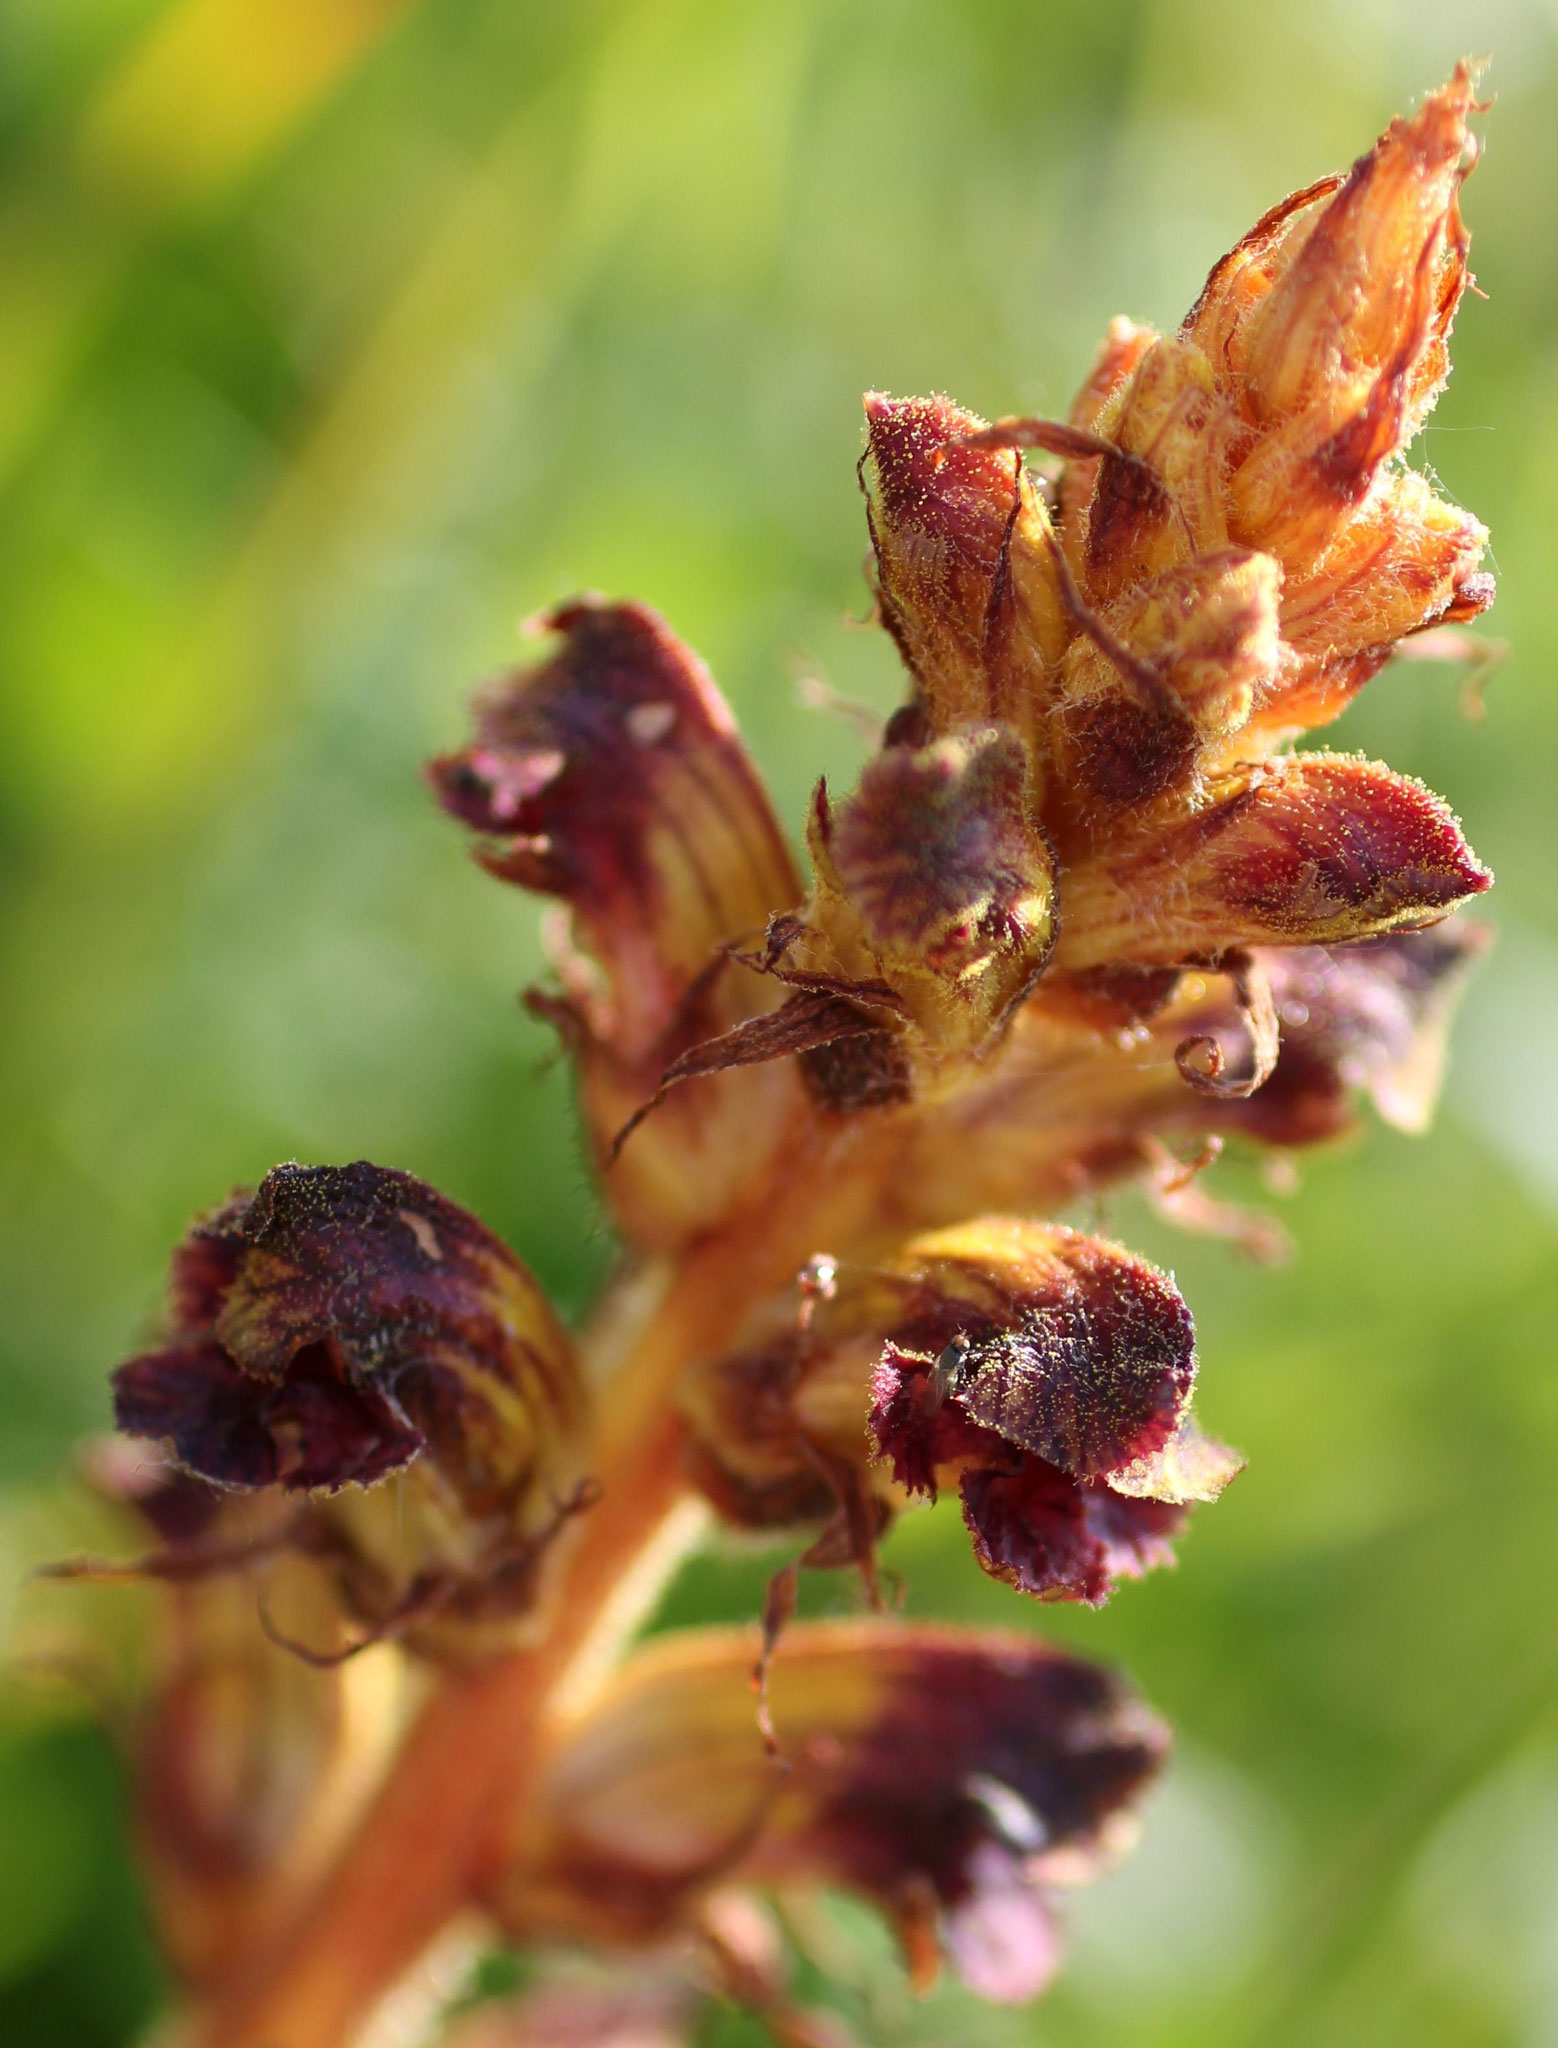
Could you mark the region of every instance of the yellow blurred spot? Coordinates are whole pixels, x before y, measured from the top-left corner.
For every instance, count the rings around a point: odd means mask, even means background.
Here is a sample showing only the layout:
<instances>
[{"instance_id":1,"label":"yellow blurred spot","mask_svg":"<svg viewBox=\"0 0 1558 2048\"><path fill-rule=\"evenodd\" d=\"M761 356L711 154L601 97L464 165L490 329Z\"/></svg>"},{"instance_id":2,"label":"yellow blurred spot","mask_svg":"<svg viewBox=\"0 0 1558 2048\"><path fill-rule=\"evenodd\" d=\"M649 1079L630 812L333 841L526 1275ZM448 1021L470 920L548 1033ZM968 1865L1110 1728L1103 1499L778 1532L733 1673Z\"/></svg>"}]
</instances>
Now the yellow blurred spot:
<instances>
[{"instance_id":1,"label":"yellow blurred spot","mask_svg":"<svg viewBox=\"0 0 1558 2048\"><path fill-rule=\"evenodd\" d=\"M130 188L133 195L167 203L198 194L238 174L298 119L405 6L407 0L184 0L164 14L88 115L81 140L82 165L95 179Z\"/></svg>"}]
</instances>

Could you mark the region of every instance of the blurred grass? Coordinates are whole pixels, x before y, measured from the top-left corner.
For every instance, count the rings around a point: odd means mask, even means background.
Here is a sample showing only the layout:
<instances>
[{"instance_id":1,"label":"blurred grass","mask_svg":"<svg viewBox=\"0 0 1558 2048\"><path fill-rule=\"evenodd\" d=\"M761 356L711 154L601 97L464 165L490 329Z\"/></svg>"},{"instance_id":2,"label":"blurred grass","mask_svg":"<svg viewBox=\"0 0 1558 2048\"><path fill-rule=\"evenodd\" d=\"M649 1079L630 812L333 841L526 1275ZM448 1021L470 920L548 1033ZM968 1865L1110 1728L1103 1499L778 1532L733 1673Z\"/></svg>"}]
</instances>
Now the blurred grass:
<instances>
[{"instance_id":1,"label":"blurred grass","mask_svg":"<svg viewBox=\"0 0 1558 2048\"><path fill-rule=\"evenodd\" d=\"M1558 25L1543 0L1333 0L1257 11L1231 0L1033 6L1014 0L781 0L757 10L698 0L7 0L0 17L0 951L9 1050L0 1095L0 1482L23 1504L106 1412L104 1374L155 1311L166 1248L191 1211L280 1158L380 1158L428 1175L503 1231L575 1310L609 1258L571 1136L566 1085L512 994L537 966L533 910L477 877L418 789L419 758L458 733L467 688L515 655L518 618L581 585L647 597L714 662L793 824L815 772L851 775L859 742L794 699L802 667L883 706L898 688L886 647L861 631L863 524L853 478L860 390L945 388L986 412L1061 406L1112 312L1173 322L1214 257L1278 194L1347 159L1466 48L1492 51L1489 151L1466 195L1482 287L1459 321L1456 378L1415 455L1492 525L1510 658L1479 726L1461 721L1452 673L1412 665L1377 681L1339 735L1446 790L1499 875L1500 946L1470 1004L1439 1132L1312 1163L1289 1211L1303 1254L1274 1276L1120 1211L1118 1227L1174 1263L1199 1315L1207 1419L1250 1454L1250 1471L1185 1544L1181 1571L1042 1625L1124 1662L1179 1726L1183 1756L1132 1865L1077 1906L1073 1968L1032 2014L987 2013L949 1993L880 2018L879 2038L1160 2048L1461 2048L1558 2044L1558 1880L1555 1596L1558 1592L1558 1093L1550 1049L1558 985L1554 817L1558 368ZM0 1725L0 2040L38 2048L128 2043L157 1995L125 1851L121 1784L102 1740L27 1703ZM896 1544L912 1607L1030 1625L1035 1617L975 1573L945 1511L906 1524ZM695 1563L668 1614L750 1613L762 1559Z\"/></svg>"}]
</instances>

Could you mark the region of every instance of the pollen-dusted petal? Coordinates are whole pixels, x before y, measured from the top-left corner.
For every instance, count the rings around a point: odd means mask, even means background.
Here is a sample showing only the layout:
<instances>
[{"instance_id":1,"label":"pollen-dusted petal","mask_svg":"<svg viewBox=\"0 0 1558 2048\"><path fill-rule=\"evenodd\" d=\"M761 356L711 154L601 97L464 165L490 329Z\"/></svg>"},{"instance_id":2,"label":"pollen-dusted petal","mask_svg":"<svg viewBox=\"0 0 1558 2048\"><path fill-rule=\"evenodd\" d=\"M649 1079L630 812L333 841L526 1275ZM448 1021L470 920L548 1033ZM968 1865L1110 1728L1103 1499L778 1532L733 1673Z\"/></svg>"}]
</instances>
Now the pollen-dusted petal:
<instances>
[{"instance_id":1,"label":"pollen-dusted petal","mask_svg":"<svg viewBox=\"0 0 1558 2048\"><path fill-rule=\"evenodd\" d=\"M474 743L431 764L432 784L446 808L488 837L482 863L506 880L563 898L568 910L550 944L564 993L533 995L532 1008L559 1025L578 1062L586 1124L595 1156L604 1170L622 1127L653 1097L667 1069L694 1048L775 1007L780 990L730 959L729 947L758 939L771 916L794 908L803 890L770 805L730 713L703 664L656 615L641 606L584 599L556 610L547 622L563 639L550 661L502 681L479 702ZM793 1062L712 1077L682 1091L603 1180L624 1233L641 1244L674 1249L729 1212L758 1180L802 1102Z\"/></svg>"},{"instance_id":2,"label":"pollen-dusted petal","mask_svg":"<svg viewBox=\"0 0 1558 2048\"><path fill-rule=\"evenodd\" d=\"M912 1496L936 1497L940 1484L966 1464L1005 1466L1014 1461L1005 1440L975 1420L962 1405L948 1399L947 1375L939 1368L939 1359L950 1354L955 1362L962 1359L960 1338L950 1337L935 1359L903 1349L895 1339L887 1338L870 1379L869 1427L871 1440L890 1469L895 1483ZM955 1305L942 1309L936 1334L960 1320ZM913 1334L922 1336L923 1324Z\"/></svg>"},{"instance_id":3,"label":"pollen-dusted petal","mask_svg":"<svg viewBox=\"0 0 1558 2048\"><path fill-rule=\"evenodd\" d=\"M1173 1283L1124 1249L1058 1226L985 1219L910 1241L885 1269L900 1289L895 1320L882 1326L883 1349L872 1381L870 1427L875 1442L898 1482L913 1492L933 1492L968 1467L1014 1470L1025 1452L1079 1479L1104 1474L1159 1450L1173 1434L1189 1401L1195 1370L1193 1327Z\"/></svg>"},{"instance_id":4,"label":"pollen-dusted petal","mask_svg":"<svg viewBox=\"0 0 1558 2048\"><path fill-rule=\"evenodd\" d=\"M827 1297L810 1301L805 1317L783 1302L764 1310L742 1347L689 1373L681 1400L693 1446L692 1477L723 1517L745 1528L781 1527L843 1513L859 1531L864 1502L885 1514L911 1498L971 1484L997 1514L1010 1482L1023 1500L1044 1495L1084 1564L1042 1573L1045 1597L1102 1599L1115 1577L1107 1545L1091 1531L1092 1483L1129 1470L1145 1495L1156 1456L1171 1476L1175 1445L1188 1445L1186 1416L1196 1370L1190 1314L1170 1279L1124 1249L1058 1226L989 1218L910 1240L877 1264L839 1269ZM859 1561L859 1541L815 1562ZM1158 1489L1165 1501L1189 1499L1168 1477ZM998 1544L980 1543L986 1565Z\"/></svg>"},{"instance_id":5,"label":"pollen-dusted petal","mask_svg":"<svg viewBox=\"0 0 1558 2048\"><path fill-rule=\"evenodd\" d=\"M1062 695L1050 719L1057 792L1076 803L1134 804L1156 794L1188 769L1202 746L1238 733L1248 719L1257 687L1276 676L1282 656L1277 613L1282 571L1270 556L1227 548L1151 579L1102 609L1096 619L1103 632L1079 632L1065 658ZM1133 658L1127 665L1111 642Z\"/></svg>"},{"instance_id":6,"label":"pollen-dusted petal","mask_svg":"<svg viewBox=\"0 0 1558 2048\"><path fill-rule=\"evenodd\" d=\"M1419 784L1373 763L1349 757L1307 754L1276 761L1236 778L1202 810L1185 819L1144 817L1138 829L1067 872L1066 919L1055 957L1058 968L1088 969L1116 962L1163 965L1219 956L1235 946L1338 943L1433 920L1489 886L1492 878L1471 853L1449 808Z\"/></svg>"},{"instance_id":7,"label":"pollen-dusted petal","mask_svg":"<svg viewBox=\"0 0 1558 2048\"><path fill-rule=\"evenodd\" d=\"M1053 863L1049 848L1031 808L1027 755L1017 735L999 726L952 734L925 747L888 746L868 765L855 796L812 831L820 884L811 919L846 969L860 962L896 996L930 1046L954 1052L978 1052L1043 968L1053 939Z\"/></svg>"},{"instance_id":8,"label":"pollen-dusted petal","mask_svg":"<svg viewBox=\"0 0 1558 2048\"><path fill-rule=\"evenodd\" d=\"M869 438L864 468L881 615L918 685L922 736L998 719L1024 732L1042 700L1045 670L1057 659L1065 638L1044 509L1018 451L965 445L985 423L942 398L896 400L871 392L865 399Z\"/></svg>"},{"instance_id":9,"label":"pollen-dusted petal","mask_svg":"<svg viewBox=\"0 0 1558 2048\"><path fill-rule=\"evenodd\" d=\"M597 1703L566 1732L492 1903L513 1934L613 1941L649 1938L683 1920L715 1882L846 1887L877 1903L912 1936L931 1929L985 1995L1019 2000L1041 1989L1055 1961L1047 1921L1021 1911L1025 1896L1041 1909L1048 1867L1083 1876L1111 1851L1129 1807L1162 1762L1167 1735L1109 1673L1031 1639L889 1623L792 1625L772 1669L772 1713L785 1772L776 1773L758 1735L750 1684L755 1635L712 1631L662 1640L634 1654Z\"/></svg>"},{"instance_id":10,"label":"pollen-dusted petal","mask_svg":"<svg viewBox=\"0 0 1558 2048\"><path fill-rule=\"evenodd\" d=\"M568 1339L528 1272L475 1218L414 1177L361 1162L344 1168L276 1167L251 1198L236 1197L195 1228L175 1261L171 1328L165 1346L123 1365L114 1376L117 1423L127 1433L168 1439L184 1466L225 1487L350 1496L311 1508L316 1549L338 1551L350 1601L370 1622L386 1619L410 1584L440 1584L456 1601L513 1612L529 1598L536 1555L578 1475L577 1447L586 1412L585 1387ZM403 1467L407 1478L392 1499L361 1491Z\"/></svg>"}]
</instances>

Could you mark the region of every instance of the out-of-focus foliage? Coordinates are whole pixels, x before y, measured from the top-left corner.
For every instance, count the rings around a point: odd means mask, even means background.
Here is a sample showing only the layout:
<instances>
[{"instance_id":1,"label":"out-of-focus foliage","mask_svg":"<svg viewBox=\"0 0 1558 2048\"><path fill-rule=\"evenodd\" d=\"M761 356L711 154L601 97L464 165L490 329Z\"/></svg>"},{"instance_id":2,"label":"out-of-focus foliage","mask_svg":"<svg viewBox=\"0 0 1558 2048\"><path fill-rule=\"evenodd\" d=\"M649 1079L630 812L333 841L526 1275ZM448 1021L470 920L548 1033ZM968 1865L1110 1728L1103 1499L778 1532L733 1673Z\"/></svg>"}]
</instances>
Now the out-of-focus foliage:
<instances>
[{"instance_id":1,"label":"out-of-focus foliage","mask_svg":"<svg viewBox=\"0 0 1558 2048\"><path fill-rule=\"evenodd\" d=\"M1467 48L1492 50L1490 147L1466 194L1479 282L1455 333L1456 378L1413 456L1491 525L1502 592L1490 629L1514 644L1479 725L1460 717L1453 671L1408 664L1375 681L1336 735L1445 790L1498 875L1499 946L1466 1008L1438 1133L1312 1163L1284 1210L1302 1254L1276 1276L1129 1218L1197 1307L1206 1422L1249 1455L1249 1472L1186 1544L1179 1574L1125 1590L1104 1615L1040 1616L977 1574L943 1513L907 1522L893 1552L914 1609L1041 1626L1123 1661L1180 1732L1181 1753L1135 1861L1078 1907L1071 1969L1033 2014L996 2014L948 1992L912 2009L843 1922L828 1937L869 1989L846 1999L868 2040L1463 2048L1558 2042L1558 1514L1558 1080L1558 908L1554 908L1558 513L1558 19L1541 0L1334 0L1255 10L1244 0L857 0L854 5L657 0L11 0L0 14L0 918L6 1035L0 1178L0 1573L75 1540L48 1491L76 1436L106 1422L106 1366L137 1345L187 1215L280 1159L381 1159L430 1178L504 1234L575 1309L608 1262L544 1034L512 1000L538 963L533 909L477 876L417 783L419 759L458 737L468 687L516 655L519 617L582 586L648 598L713 662L794 825L819 767L847 779L861 755L853 729L797 702L800 675L885 707L899 688L886 641L863 631L858 393L944 389L987 413L1061 408L1111 313L1174 322L1212 261L1275 197L1348 159ZM110 1750L39 1676L9 1688L0 1718L0 2039L37 2048L128 2043L156 1999ZM668 1597L677 1619L750 1613L765 1564L702 1560Z\"/></svg>"}]
</instances>

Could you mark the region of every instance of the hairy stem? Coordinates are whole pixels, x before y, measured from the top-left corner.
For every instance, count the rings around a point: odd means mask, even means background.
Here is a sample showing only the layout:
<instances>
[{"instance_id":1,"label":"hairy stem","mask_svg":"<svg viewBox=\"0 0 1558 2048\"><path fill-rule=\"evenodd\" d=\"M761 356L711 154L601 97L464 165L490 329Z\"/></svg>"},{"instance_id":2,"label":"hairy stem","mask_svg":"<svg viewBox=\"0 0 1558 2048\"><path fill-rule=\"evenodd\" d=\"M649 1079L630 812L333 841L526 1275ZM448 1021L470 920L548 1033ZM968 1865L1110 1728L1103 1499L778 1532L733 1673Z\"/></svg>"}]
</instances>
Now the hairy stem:
<instances>
[{"instance_id":1,"label":"hairy stem","mask_svg":"<svg viewBox=\"0 0 1558 2048\"><path fill-rule=\"evenodd\" d=\"M598 1343L621 1359L602 1390L596 1470L602 1492L567 1560L545 1640L444 1679L415 1723L353 1840L282 1942L193 2018L184 2048L346 2048L380 1999L479 1891L500 1860L546 1747L548 1714L564 1695L571 1703L629 1634L656 1589L644 1567L653 1559L663 1581L681 1554L665 1537L684 1495L681 1425L673 1395L687 1365L728 1343L751 1305L778 1290L813 1252L854 1231L873 1198L886 1120L875 1130L808 1122L796 1133L778 1191L691 1250L661 1289L640 1294L637 1330L625 1335L616 1313L602 1319ZM629 1587L638 1597L634 1613L620 1597Z\"/></svg>"}]
</instances>

